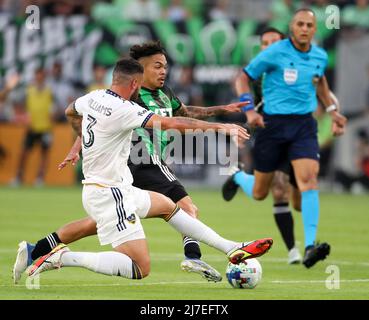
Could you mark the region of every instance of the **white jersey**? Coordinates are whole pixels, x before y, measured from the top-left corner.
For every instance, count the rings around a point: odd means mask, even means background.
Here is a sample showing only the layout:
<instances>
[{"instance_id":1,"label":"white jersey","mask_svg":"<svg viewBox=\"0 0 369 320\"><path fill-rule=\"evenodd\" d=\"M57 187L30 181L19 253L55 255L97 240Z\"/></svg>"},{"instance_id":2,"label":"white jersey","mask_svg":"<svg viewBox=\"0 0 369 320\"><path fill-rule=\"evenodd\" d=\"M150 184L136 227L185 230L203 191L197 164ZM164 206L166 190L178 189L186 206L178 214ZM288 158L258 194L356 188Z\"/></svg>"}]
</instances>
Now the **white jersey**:
<instances>
[{"instance_id":1,"label":"white jersey","mask_svg":"<svg viewBox=\"0 0 369 320\"><path fill-rule=\"evenodd\" d=\"M104 186L121 186L132 184L133 180L132 176L127 164L131 146L131 141L133 129L145 126L147 122L154 113L143 108L137 104L124 99L117 94L110 90L95 90L77 99L75 103L75 109L78 114L83 116L82 125L82 139L83 173L85 178L81 183L93 183L100 184Z\"/></svg>"}]
</instances>

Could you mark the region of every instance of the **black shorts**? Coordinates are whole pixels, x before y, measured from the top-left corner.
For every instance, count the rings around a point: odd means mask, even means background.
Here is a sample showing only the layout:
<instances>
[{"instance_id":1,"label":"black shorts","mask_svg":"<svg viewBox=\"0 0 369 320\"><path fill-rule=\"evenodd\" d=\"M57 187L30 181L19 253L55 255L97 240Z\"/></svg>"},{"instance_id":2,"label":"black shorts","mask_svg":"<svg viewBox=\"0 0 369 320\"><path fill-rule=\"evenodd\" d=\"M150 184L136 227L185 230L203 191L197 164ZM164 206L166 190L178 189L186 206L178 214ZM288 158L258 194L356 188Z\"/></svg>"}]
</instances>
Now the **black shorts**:
<instances>
[{"instance_id":1,"label":"black shorts","mask_svg":"<svg viewBox=\"0 0 369 320\"><path fill-rule=\"evenodd\" d=\"M289 161L288 162L287 155L284 160L280 162L278 168L274 171L280 171L284 173L289 176L289 181L291 185L297 189L298 188L296 179L293 168L290 162ZM251 166L247 172L251 174L253 174L253 172L255 169L254 149L254 147L253 145L250 151L252 156L252 162Z\"/></svg>"},{"instance_id":2,"label":"black shorts","mask_svg":"<svg viewBox=\"0 0 369 320\"><path fill-rule=\"evenodd\" d=\"M319 147L317 137L317 125L316 121L310 113L305 115L264 115L265 128L259 130L255 133L254 158L255 170L262 172L271 172L280 169L286 162L289 163L293 160L305 158L313 159L319 161Z\"/></svg>"},{"instance_id":3,"label":"black shorts","mask_svg":"<svg viewBox=\"0 0 369 320\"><path fill-rule=\"evenodd\" d=\"M24 143L24 147L26 150L31 149L34 145L36 143L40 143L43 150L47 150L50 146L52 141L52 136L50 132L40 133L33 132L32 130L29 130L26 135L25 141Z\"/></svg>"},{"instance_id":4,"label":"black shorts","mask_svg":"<svg viewBox=\"0 0 369 320\"><path fill-rule=\"evenodd\" d=\"M188 195L185 189L182 185L177 179L175 175L171 169L161 160L159 156L153 155L155 156L151 156L151 160L149 164L140 164L136 165L131 163L128 164L132 174L133 178L133 186L146 190L157 192L163 194L171 199L175 203Z\"/></svg>"}]
</instances>

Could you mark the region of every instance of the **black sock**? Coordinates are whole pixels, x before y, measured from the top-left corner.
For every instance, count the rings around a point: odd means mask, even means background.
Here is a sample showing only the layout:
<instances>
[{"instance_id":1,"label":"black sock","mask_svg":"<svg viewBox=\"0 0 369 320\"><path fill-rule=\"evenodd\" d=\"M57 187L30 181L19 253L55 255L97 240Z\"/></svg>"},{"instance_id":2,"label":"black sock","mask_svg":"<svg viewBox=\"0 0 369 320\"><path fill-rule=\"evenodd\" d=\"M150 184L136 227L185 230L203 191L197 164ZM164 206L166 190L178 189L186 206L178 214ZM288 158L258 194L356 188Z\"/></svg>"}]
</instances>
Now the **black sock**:
<instances>
[{"instance_id":1,"label":"black sock","mask_svg":"<svg viewBox=\"0 0 369 320\"><path fill-rule=\"evenodd\" d=\"M288 250L290 250L295 246L294 229L294 224L292 215L288 203L282 203L278 204L274 204L274 214L275 220L283 239Z\"/></svg>"},{"instance_id":2,"label":"black sock","mask_svg":"<svg viewBox=\"0 0 369 320\"><path fill-rule=\"evenodd\" d=\"M198 241L195 240L186 236L183 238L184 248L184 253L186 257L186 258L193 259L200 259L201 257L201 253Z\"/></svg>"},{"instance_id":3,"label":"black sock","mask_svg":"<svg viewBox=\"0 0 369 320\"><path fill-rule=\"evenodd\" d=\"M60 243L61 243L61 241L55 231L53 233L40 240L36 243L35 247L32 252L31 255L32 260L35 260L40 257L48 253Z\"/></svg>"}]
</instances>

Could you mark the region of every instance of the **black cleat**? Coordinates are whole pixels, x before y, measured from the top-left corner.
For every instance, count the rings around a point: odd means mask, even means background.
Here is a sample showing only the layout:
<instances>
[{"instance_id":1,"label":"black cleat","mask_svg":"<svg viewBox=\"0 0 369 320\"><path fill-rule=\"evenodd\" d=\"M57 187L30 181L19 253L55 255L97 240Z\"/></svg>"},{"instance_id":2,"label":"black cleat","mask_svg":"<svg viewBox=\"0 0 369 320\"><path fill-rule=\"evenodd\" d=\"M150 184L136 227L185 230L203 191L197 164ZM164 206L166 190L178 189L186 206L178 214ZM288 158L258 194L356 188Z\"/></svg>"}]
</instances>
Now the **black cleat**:
<instances>
[{"instance_id":1,"label":"black cleat","mask_svg":"<svg viewBox=\"0 0 369 320\"><path fill-rule=\"evenodd\" d=\"M229 201L233 199L237 192L239 186L233 181L234 176L235 174L243 169L243 165L242 164L238 164L235 166L231 167L230 172L230 176L224 183L222 187L222 194L223 198L225 201Z\"/></svg>"},{"instance_id":2,"label":"black cleat","mask_svg":"<svg viewBox=\"0 0 369 320\"><path fill-rule=\"evenodd\" d=\"M239 186L233 181L233 175L226 180L222 187L222 194L223 198L225 201L229 201L233 199L237 192Z\"/></svg>"},{"instance_id":3,"label":"black cleat","mask_svg":"<svg viewBox=\"0 0 369 320\"><path fill-rule=\"evenodd\" d=\"M330 245L327 243L320 243L322 244L317 244L313 246L309 247L305 250L305 255L303 259L303 264L304 264L306 268L308 268L312 267L316 263L321 260L323 260L329 255L330 251Z\"/></svg>"}]
</instances>

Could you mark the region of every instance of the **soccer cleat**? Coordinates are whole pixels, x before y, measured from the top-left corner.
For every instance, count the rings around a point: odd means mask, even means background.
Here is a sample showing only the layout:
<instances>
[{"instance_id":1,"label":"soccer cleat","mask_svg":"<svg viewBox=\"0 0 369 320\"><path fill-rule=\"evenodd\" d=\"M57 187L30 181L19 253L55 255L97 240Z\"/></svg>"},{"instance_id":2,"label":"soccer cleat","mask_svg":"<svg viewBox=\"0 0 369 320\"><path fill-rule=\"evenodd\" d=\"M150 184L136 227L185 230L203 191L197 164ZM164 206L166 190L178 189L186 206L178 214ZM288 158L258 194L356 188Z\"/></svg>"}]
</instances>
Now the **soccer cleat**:
<instances>
[{"instance_id":1,"label":"soccer cleat","mask_svg":"<svg viewBox=\"0 0 369 320\"><path fill-rule=\"evenodd\" d=\"M220 273L215 269L205 262L201 260L197 259L186 259L181 262L181 269L184 271L197 273L199 274L208 281L219 282L223 279Z\"/></svg>"},{"instance_id":2,"label":"soccer cleat","mask_svg":"<svg viewBox=\"0 0 369 320\"><path fill-rule=\"evenodd\" d=\"M273 238L265 238L261 239L243 243L242 242L241 246L228 253L228 257L230 262L234 264L238 264L244 260L258 257L266 253L271 247L273 243Z\"/></svg>"},{"instance_id":3,"label":"soccer cleat","mask_svg":"<svg viewBox=\"0 0 369 320\"><path fill-rule=\"evenodd\" d=\"M31 277L45 271L61 268L61 263L60 259L62 255L66 252L70 251L68 247L64 244L60 244L47 254L41 257L35 261L33 265L29 267L27 271L29 276Z\"/></svg>"},{"instance_id":4,"label":"soccer cleat","mask_svg":"<svg viewBox=\"0 0 369 320\"><path fill-rule=\"evenodd\" d=\"M225 201L229 201L233 199L237 192L239 186L234 182L234 176L235 174L243 169L243 166L240 162L236 165L231 167L229 173L230 175L224 183L222 187L222 194L223 198Z\"/></svg>"},{"instance_id":5,"label":"soccer cleat","mask_svg":"<svg viewBox=\"0 0 369 320\"><path fill-rule=\"evenodd\" d=\"M322 244L318 244L306 248L304 257L303 262L306 268L310 268L311 267L320 260L324 260L329 254L330 252L330 245L327 243L320 243Z\"/></svg>"},{"instance_id":6,"label":"soccer cleat","mask_svg":"<svg viewBox=\"0 0 369 320\"><path fill-rule=\"evenodd\" d=\"M31 254L35 246L35 245L29 243L25 241L19 242L17 255L15 263L13 267L13 280L15 284L17 284L21 278L22 273L32 264L32 261Z\"/></svg>"},{"instance_id":7,"label":"soccer cleat","mask_svg":"<svg viewBox=\"0 0 369 320\"><path fill-rule=\"evenodd\" d=\"M289 249L288 256L288 264L300 264L302 259L301 255L298 249L298 248L295 247L290 250Z\"/></svg>"}]
</instances>

